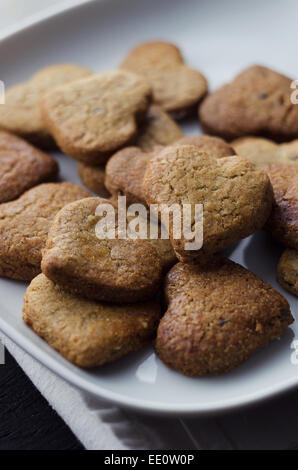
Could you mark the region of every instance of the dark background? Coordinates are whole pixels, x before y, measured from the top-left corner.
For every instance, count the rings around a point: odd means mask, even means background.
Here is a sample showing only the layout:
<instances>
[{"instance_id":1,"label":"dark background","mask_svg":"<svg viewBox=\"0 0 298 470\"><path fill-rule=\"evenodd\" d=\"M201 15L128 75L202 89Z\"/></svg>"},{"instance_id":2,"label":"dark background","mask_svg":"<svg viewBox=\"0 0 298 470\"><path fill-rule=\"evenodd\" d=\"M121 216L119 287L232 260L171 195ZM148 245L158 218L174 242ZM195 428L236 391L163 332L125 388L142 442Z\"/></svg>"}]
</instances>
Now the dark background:
<instances>
[{"instance_id":1,"label":"dark background","mask_svg":"<svg viewBox=\"0 0 298 470\"><path fill-rule=\"evenodd\" d=\"M84 449L82 445L76 438L57 413L53 410L27 377L7 350L5 352L5 364L0 366L0 450L77 450Z\"/></svg>"}]
</instances>

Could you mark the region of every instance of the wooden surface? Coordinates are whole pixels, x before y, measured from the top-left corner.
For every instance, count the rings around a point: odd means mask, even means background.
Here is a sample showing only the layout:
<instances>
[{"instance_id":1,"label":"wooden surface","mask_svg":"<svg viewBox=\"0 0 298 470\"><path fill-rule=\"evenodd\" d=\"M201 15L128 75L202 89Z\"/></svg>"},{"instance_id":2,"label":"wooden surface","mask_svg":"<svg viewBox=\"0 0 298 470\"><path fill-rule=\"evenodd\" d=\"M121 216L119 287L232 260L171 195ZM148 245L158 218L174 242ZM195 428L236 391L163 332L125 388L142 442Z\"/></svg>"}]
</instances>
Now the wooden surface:
<instances>
[{"instance_id":1,"label":"wooden surface","mask_svg":"<svg viewBox=\"0 0 298 470\"><path fill-rule=\"evenodd\" d=\"M6 349L5 354L5 364L0 366L0 450L74 450L83 448L71 431L52 408L48 404L24 373Z\"/></svg>"}]
</instances>

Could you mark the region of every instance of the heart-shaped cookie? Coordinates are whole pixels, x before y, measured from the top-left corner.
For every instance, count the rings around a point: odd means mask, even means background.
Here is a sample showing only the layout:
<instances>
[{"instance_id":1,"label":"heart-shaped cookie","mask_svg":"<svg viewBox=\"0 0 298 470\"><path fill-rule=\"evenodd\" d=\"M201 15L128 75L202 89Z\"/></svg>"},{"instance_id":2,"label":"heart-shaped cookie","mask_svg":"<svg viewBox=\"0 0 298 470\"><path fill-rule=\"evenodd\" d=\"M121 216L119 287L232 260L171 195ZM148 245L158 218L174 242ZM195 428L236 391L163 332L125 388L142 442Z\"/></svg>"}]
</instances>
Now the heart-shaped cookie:
<instances>
[{"instance_id":1,"label":"heart-shaped cookie","mask_svg":"<svg viewBox=\"0 0 298 470\"><path fill-rule=\"evenodd\" d=\"M130 52L122 64L122 69L130 70L145 77L152 86L154 102L167 111L174 113L176 117L180 117L193 111L198 103L207 92L207 83L205 78L201 73L186 66L178 48L172 44L164 42L150 42L139 46Z\"/></svg>"},{"instance_id":2,"label":"heart-shaped cookie","mask_svg":"<svg viewBox=\"0 0 298 470\"><path fill-rule=\"evenodd\" d=\"M173 232L173 211L169 212L170 220L169 226L172 245L179 259L185 261L199 258L203 255L220 251L234 242L251 234L263 226L269 216L272 205L272 188L267 174L246 159L237 156L225 157L218 159L198 150L196 146L177 146L167 147L156 157L148 162L143 182L143 189L148 206L152 204L164 204L169 210L174 203L180 208L180 219L184 218L184 210L192 209L188 222L187 237L183 228L184 220L177 220L182 233L177 237ZM198 204L203 204L203 245L199 250L189 246L190 229L199 236L202 231L202 219L195 220L195 210Z\"/></svg>"},{"instance_id":3,"label":"heart-shaped cookie","mask_svg":"<svg viewBox=\"0 0 298 470\"><path fill-rule=\"evenodd\" d=\"M178 263L169 272L166 279L166 295L168 303L168 309L159 325L156 344L156 351L165 364L189 376L225 373L246 360L257 350L266 345L286 332L288 325L294 321L287 300L274 289L256 276L239 265L225 258L214 256L208 260L207 266Z\"/></svg>"},{"instance_id":4,"label":"heart-shaped cookie","mask_svg":"<svg viewBox=\"0 0 298 470\"><path fill-rule=\"evenodd\" d=\"M23 312L23 320L41 337L68 360L81 367L96 367L115 360L131 352L139 349L152 340L155 334L160 316L160 306L157 300L126 305L118 305L93 301L76 296L61 289L45 276L41 274L32 281L25 294Z\"/></svg>"},{"instance_id":5,"label":"heart-shaped cookie","mask_svg":"<svg viewBox=\"0 0 298 470\"><path fill-rule=\"evenodd\" d=\"M269 137L275 140L287 141L296 138L298 134L298 107L291 102L291 79L263 66L253 66L243 71L230 83L222 87L207 97L199 108L199 118L205 132L220 136L229 140L248 135Z\"/></svg>"},{"instance_id":6,"label":"heart-shaped cookie","mask_svg":"<svg viewBox=\"0 0 298 470\"><path fill-rule=\"evenodd\" d=\"M128 203L132 203L139 202L146 205L145 197L143 193L143 179L146 169L147 163L161 152L162 148L160 145L153 148L143 150L136 147L129 147L119 151L110 158L106 166L106 171L105 184L113 197L117 197L118 194L126 196ZM181 145L194 145L199 149L217 158L234 155L235 153L232 147L222 139L216 137L204 135L199 136L183 137L175 142L172 146Z\"/></svg>"},{"instance_id":7,"label":"heart-shaped cookie","mask_svg":"<svg viewBox=\"0 0 298 470\"><path fill-rule=\"evenodd\" d=\"M128 143L136 137L138 123L143 117L149 106L151 99L151 89L148 83L142 78L133 73L123 70L119 71L105 72L57 88L43 97L41 103L43 117L50 131L61 149L74 158L89 164L98 165L105 163L110 154Z\"/></svg>"},{"instance_id":8,"label":"heart-shaped cookie","mask_svg":"<svg viewBox=\"0 0 298 470\"><path fill-rule=\"evenodd\" d=\"M281 164L298 166L298 139L288 143L277 144L271 140L259 137L242 137L232 142L231 145L235 150L237 154L247 158L258 166L265 167L271 164Z\"/></svg>"},{"instance_id":9,"label":"heart-shaped cookie","mask_svg":"<svg viewBox=\"0 0 298 470\"><path fill-rule=\"evenodd\" d=\"M116 209L111 201L98 198L87 198L76 203L65 206L57 215L51 227L42 261L42 272L53 281L72 293L79 294L91 299L109 301L119 303L123 302L127 303L150 299L157 291L162 279L162 265L161 260L156 250L149 241L117 238L117 229L114 233L114 238L101 238L97 229L101 217L96 214L99 206L104 205L104 211L109 205L109 209Z\"/></svg>"},{"instance_id":10,"label":"heart-shaped cookie","mask_svg":"<svg viewBox=\"0 0 298 470\"><path fill-rule=\"evenodd\" d=\"M14 86L6 90L5 97L5 104L0 106L0 129L6 130L18 135L38 146L45 148L50 148L55 147L55 143L52 138L42 118L40 108L40 100L42 96L50 90L60 85L91 75L90 71L82 67L70 64L57 64L43 68L32 76L29 81Z\"/></svg>"},{"instance_id":11,"label":"heart-shaped cookie","mask_svg":"<svg viewBox=\"0 0 298 470\"><path fill-rule=\"evenodd\" d=\"M74 184L67 182L61 183L51 183L41 184L27 191L14 201L0 204L0 277L6 277L26 281L31 279L40 273L41 251L45 246L48 233L51 224L55 216L62 207L70 202L90 196L90 194L82 188Z\"/></svg>"},{"instance_id":12,"label":"heart-shaped cookie","mask_svg":"<svg viewBox=\"0 0 298 470\"><path fill-rule=\"evenodd\" d=\"M15 199L19 196L26 190L44 181L49 181L55 178L58 172L58 165L53 158L37 149L22 139L14 135L0 130L0 203L9 201Z\"/></svg>"}]
</instances>

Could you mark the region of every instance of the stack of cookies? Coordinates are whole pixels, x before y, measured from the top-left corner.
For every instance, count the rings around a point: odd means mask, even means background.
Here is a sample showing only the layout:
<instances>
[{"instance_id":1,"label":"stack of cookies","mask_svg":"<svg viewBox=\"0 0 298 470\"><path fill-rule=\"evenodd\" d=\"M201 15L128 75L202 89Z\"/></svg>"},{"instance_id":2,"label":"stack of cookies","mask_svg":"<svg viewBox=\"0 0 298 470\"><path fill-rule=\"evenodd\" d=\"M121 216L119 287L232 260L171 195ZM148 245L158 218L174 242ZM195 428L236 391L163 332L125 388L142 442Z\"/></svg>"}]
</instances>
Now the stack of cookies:
<instances>
[{"instance_id":1,"label":"stack of cookies","mask_svg":"<svg viewBox=\"0 0 298 470\"><path fill-rule=\"evenodd\" d=\"M0 276L31 282L25 295L23 317L29 326L67 359L80 367L96 367L115 360L155 339L155 351L166 365L186 375L204 375L224 373L248 359L254 352L284 334L293 320L287 300L270 286L243 267L222 256L221 251L263 227L287 247L278 267L278 279L282 286L297 296L298 229L297 168L298 109L290 102L290 79L263 67L250 67L229 84L207 96L207 81L201 73L187 66L178 48L170 43L153 42L139 46L129 53L118 70L96 74L75 65L56 65L39 71L29 81L9 89L5 105L0 112ZM152 237L149 225L146 237L124 237L118 201L124 196L130 209L124 220L125 230L134 220L132 214L142 212L145 226L152 207L190 208L190 227L196 232L198 221L195 215L198 204L203 206L203 244L189 250L190 240L183 231L176 237L173 211L169 212L169 236ZM87 190L68 182L56 182L58 167L56 161L33 144L44 150L57 147L78 162L78 173ZM194 117L199 107L199 120L208 134L185 137L176 121ZM100 231L99 224L109 213L114 215L114 236ZM157 219L157 233L162 233L161 221Z\"/></svg>"}]
</instances>

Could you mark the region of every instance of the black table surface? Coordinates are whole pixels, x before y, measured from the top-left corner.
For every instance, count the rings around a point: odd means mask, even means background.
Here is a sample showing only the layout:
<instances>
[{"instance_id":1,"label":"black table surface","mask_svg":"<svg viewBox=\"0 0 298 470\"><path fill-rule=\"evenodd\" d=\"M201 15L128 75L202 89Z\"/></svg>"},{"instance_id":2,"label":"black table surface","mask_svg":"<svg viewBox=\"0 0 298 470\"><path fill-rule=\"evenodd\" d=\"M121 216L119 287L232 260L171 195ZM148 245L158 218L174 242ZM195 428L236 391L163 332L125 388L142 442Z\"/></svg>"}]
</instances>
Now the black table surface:
<instances>
[{"instance_id":1,"label":"black table surface","mask_svg":"<svg viewBox=\"0 0 298 470\"><path fill-rule=\"evenodd\" d=\"M5 364L0 366L0 450L81 450L83 447L60 417L52 408L27 377L11 355L5 350Z\"/></svg>"}]
</instances>

